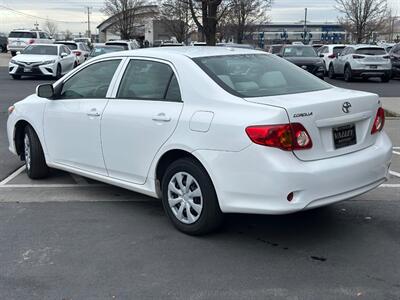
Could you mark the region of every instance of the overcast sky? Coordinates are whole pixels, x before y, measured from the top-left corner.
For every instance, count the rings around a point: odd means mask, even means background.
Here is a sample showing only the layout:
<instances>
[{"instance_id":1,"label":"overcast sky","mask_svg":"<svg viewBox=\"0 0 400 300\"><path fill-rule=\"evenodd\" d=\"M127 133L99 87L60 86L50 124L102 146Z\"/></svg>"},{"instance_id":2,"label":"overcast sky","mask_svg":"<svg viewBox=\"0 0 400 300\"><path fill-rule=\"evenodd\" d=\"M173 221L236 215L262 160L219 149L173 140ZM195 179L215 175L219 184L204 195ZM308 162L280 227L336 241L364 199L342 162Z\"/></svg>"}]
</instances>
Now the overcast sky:
<instances>
[{"instance_id":1,"label":"overcast sky","mask_svg":"<svg viewBox=\"0 0 400 300\"><path fill-rule=\"evenodd\" d=\"M60 31L68 29L75 33L80 32L84 33L88 26L84 22L86 21L85 6L89 6L92 10L91 18L92 24L91 29L94 33L97 25L105 18L100 11L101 7L103 6L104 0L8 0L0 0L0 28L0 32L7 32L15 28L31 28L36 20L42 28L45 22L42 18L48 18L52 20L57 20L57 24ZM326 21L337 21L337 12L334 7L335 0L274 0L274 3L270 12L269 12L272 22L295 22L304 19L304 7L308 7L308 18L311 22ZM400 15L400 0L388 0L392 8ZM18 12L7 10L1 6L5 6ZM24 13L32 16L24 15L20 13Z\"/></svg>"}]
</instances>

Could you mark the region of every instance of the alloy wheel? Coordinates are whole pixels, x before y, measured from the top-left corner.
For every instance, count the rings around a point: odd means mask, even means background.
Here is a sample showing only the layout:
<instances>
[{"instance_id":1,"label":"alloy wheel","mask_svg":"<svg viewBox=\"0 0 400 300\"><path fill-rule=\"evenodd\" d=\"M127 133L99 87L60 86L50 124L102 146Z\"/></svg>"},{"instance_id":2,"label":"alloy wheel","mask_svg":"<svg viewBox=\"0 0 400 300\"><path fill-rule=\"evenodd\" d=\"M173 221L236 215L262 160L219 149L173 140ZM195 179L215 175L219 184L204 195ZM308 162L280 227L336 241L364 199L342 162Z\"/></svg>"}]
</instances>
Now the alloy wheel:
<instances>
[{"instance_id":1,"label":"alloy wheel","mask_svg":"<svg viewBox=\"0 0 400 300\"><path fill-rule=\"evenodd\" d=\"M193 176L186 172L177 172L171 179L168 185L168 203L171 210L176 218L181 222L185 224L192 224L196 222L200 217L201 213L203 209L203 198L199 183L196 180Z\"/></svg>"}]
</instances>

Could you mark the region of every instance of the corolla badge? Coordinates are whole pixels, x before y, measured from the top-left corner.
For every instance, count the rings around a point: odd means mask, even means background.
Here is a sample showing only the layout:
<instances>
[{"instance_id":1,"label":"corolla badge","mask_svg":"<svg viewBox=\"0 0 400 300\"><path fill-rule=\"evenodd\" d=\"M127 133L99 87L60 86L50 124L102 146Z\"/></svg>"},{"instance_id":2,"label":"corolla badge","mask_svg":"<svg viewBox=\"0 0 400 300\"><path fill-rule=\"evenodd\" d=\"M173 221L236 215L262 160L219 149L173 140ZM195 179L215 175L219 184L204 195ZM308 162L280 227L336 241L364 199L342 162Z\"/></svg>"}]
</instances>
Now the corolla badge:
<instances>
[{"instance_id":1,"label":"corolla badge","mask_svg":"<svg viewBox=\"0 0 400 300\"><path fill-rule=\"evenodd\" d=\"M344 102L342 106L342 111L345 113L349 113L350 111L350 109L352 106L350 102Z\"/></svg>"}]
</instances>

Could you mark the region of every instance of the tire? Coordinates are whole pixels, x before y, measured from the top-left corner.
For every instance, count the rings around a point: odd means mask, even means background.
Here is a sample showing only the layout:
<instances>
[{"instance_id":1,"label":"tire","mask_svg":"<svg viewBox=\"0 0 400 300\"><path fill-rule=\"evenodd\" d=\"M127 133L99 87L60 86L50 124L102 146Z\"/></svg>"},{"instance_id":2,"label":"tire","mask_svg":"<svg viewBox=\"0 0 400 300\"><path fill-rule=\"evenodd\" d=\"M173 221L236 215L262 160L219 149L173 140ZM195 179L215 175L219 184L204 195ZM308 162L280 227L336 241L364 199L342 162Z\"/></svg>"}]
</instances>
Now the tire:
<instances>
[{"instance_id":1,"label":"tire","mask_svg":"<svg viewBox=\"0 0 400 300\"><path fill-rule=\"evenodd\" d=\"M199 235L208 233L217 229L221 224L223 220L223 215L220 209L216 193L212 182L207 172L195 159L183 158L172 163L167 169L162 179L162 201L165 212L175 227L182 232L191 235ZM195 193L193 197L190 197L190 192ZM187 187L188 180L192 183ZM179 185L178 180L181 182Z\"/></svg>"},{"instance_id":2,"label":"tire","mask_svg":"<svg viewBox=\"0 0 400 300\"><path fill-rule=\"evenodd\" d=\"M30 179L39 179L44 178L49 174L49 169L46 163L42 147L39 139L32 127L26 126L25 128L23 144L23 158L25 159L26 171Z\"/></svg>"},{"instance_id":3,"label":"tire","mask_svg":"<svg viewBox=\"0 0 400 300\"><path fill-rule=\"evenodd\" d=\"M392 77L392 76L391 74L387 74L381 77L381 82L385 83L389 82Z\"/></svg>"},{"instance_id":4,"label":"tire","mask_svg":"<svg viewBox=\"0 0 400 300\"><path fill-rule=\"evenodd\" d=\"M11 75L13 79L17 80L21 79L21 75Z\"/></svg>"},{"instance_id":5,"label":"tire","mask_svg":"<svg viewBox=\"0 0 400 300\"><path fill-rule=\"evenodd\" d=\"M11 53L12 57L16 56L16 51L11 51Z\"/></svg>"},{"instance_id":6,"label":"tire","mask_svg":"<svg viewBox=\"0 0 400 300\"><path fill-rule=\"evenodd\" d=\"M344 80L347 82L351 82L353 79L352 72L350 66L346 66L344 72Z\"/></svg>"},{"instance_id":7,"label":"tire","mask_svg":"<svg viewBox=\"0 0 400 300\"><path fill-rule=\"evenodd\" d=\"M61 65L58 64L57 66L56 75L56 79L58 79L62 77L62 70Z\"/></svg>"},{"instance_id":8,"label":"tire","mask_svg":"<svg viewBox=\"0 0 400 300\"><path fill-rule=\"evenodd\" d=\"M328 77L331 79L335 79L336 77L334 70L333 64L330 64L328 72Z\"/></svg>"}]
</instances>

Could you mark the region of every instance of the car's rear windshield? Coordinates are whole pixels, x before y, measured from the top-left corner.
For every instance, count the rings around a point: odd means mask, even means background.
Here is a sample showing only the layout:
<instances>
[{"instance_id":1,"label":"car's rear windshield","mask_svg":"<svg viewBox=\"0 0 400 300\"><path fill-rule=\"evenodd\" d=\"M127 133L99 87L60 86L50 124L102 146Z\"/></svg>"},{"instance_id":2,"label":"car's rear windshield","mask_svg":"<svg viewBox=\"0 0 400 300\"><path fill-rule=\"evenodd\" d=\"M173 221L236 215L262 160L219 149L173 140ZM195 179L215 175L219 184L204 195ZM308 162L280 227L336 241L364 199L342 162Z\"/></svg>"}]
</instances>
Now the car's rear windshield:
<instances>
[{"instance_id":1,"label":"car's rear windshield","mask_svg":"<svg viewBox=\"0 0 400 300\"><path fill-rule=\"evenodd\" d=\"M281 45L274 45L276 46L271 46L272 52L274 54L279 53L282 49L283 46Z\"/></svg>"},{"instance_id":2,"label":"car's rear windshield","mask_svg":"<svg viewBox=\"0 0 400 300\"><path fill-rule=\"evenodd\" d=\"M286 57L315 57L317 56L315 50L311 47L307 46L305 47L297 46L295 47L285 47L284 49L283 56Z\"/></svg>"},{"instance_id":3,"label":"car's rear windshield","mask_svg":"<svg viewBox=\"0 0 400 300\"><path fill-rule=\"evenodd\" d=\"M21 32L13 31L9 33L9 38L37 38L36 32Z\"/></svg>"},{"instance_id":4,"label":"car's rear windshield","mask_svg":"<svg viewBox=\"0 0 400 300\"><path fill-rule=\"evenodd\" d=\"M66 46L71 50L76 50L77 48L77 44L73 43L61 43L59 44L64 44Z\"/></svg>"},{"instance_id":5,"label":"car's rear windshield","mask_svg":"<svg viewBox=\"0 0 400 300\"><path fill-rule=\"evenodd\" d=\"M25 48L22 53L24 54L28 54L47 55L57 55L57 47L55 46L37 45L32 45Z\"/></svg>"},{"instance_id":6,"label":"car's rear windshield","mask_svg":"<svg viewBox=\"0 0 400 300\"><path fill-rule=\"evenodd\" d=\"M128 44L124 43L120 43L114 42L116 43L111 42L107 42L109 43L106 43L106 45L115 46L120 46L124 48L124 50L129 50Z\"/></svg>"},{"instance_id":7,"label":"car's rear windshield","mask_svg":"<svg viewBox=\"0 0 400 300\"><path fill-rule=\"evenodd\" d=\"M317 78L313 75L282 59L274 55L260 54L246 54L242 55L232 55L194 58L194 61L217 83L228 92L240 97L258 97L310 92L331 88L331 86ZM294 102L297 99L293 98Z\"/></svg>"},{"instance_id":8,"label":"car's rear windshield","mask_svg":"<svg viewBox=\"0 0 400 300\"><path fill-rule=\"evenodd\" d=\"M333 48L333 54L337 55L338 54L342 52L345 47L346 46L337 46Z\"/></svg>"},{"instance_id":9,"label":"car's rear windshield","mask_svg":"<svg viewBox=\"0 0 400 300\"><path fill-rule=\"evenodd\" d=\"M108 47L97 47L92 50L90 54L91 57L95 57L104 54L119 51L123 51L124 49L123 47L115 46L112 46Z\"/></svg>"},{"instance_id":10,"label":"car's rear windshield","mask_svg":"<svg viewBox=\"0 0 400 300\"><path fill-rule=\"evenodd\" d=\"M357 49L356 52L357 54L370 55L385 55L386 53L386 51L382 48L359 48L361 49Z\"/></svg>"}]
</instances>

